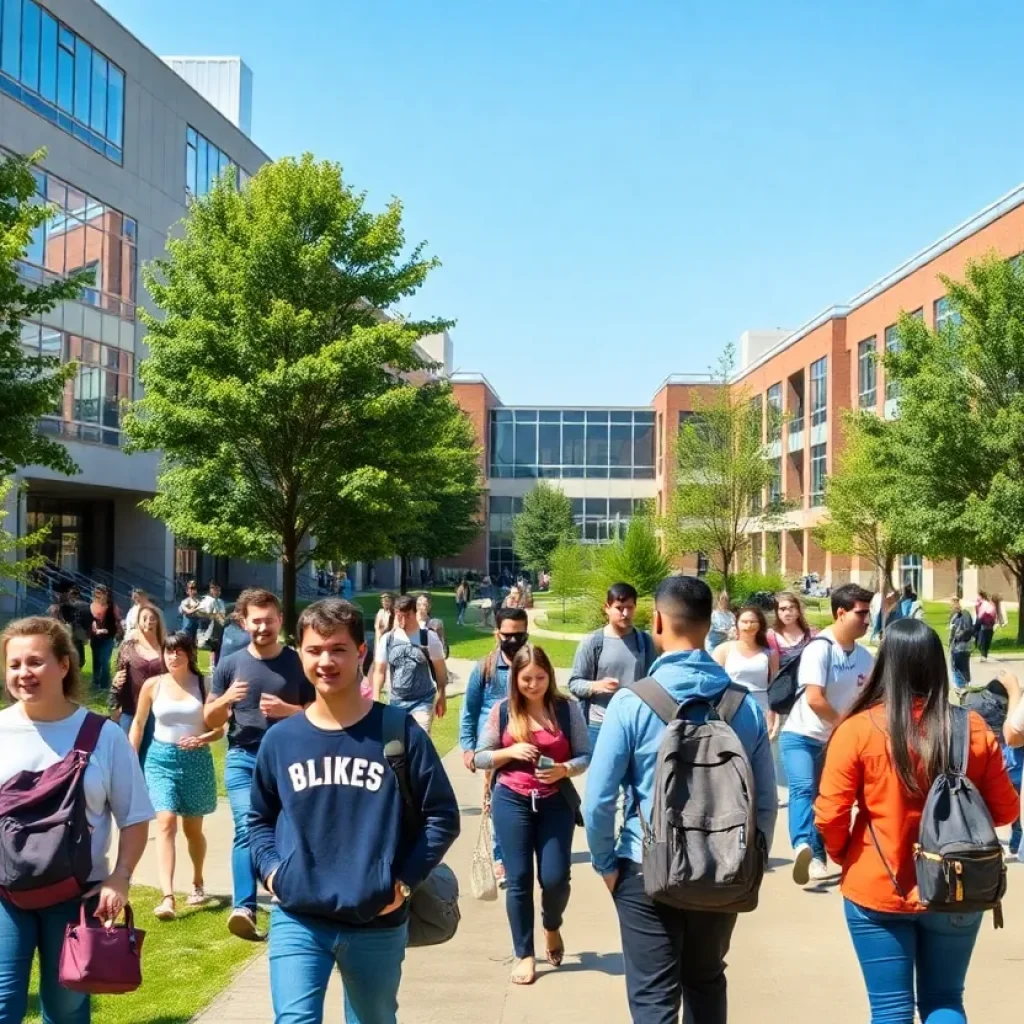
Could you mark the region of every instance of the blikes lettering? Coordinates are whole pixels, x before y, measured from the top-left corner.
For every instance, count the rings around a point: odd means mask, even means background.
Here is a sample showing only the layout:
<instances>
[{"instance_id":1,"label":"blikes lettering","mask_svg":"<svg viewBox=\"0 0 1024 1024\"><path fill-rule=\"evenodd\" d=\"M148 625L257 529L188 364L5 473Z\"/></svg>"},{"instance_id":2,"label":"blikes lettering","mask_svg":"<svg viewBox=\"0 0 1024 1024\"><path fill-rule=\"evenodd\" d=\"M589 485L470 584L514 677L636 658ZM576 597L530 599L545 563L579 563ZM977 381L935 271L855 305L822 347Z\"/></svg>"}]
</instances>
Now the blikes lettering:
<instances>
[{"instance_id":1,"label":"blikes lettering","mask_svg":"<svg viewBox=\"0 0 1024 1024\"><path fill-rule=\"evenodd\" d=\"M295 792L327 785L341 785L362 788L374 792L380 789L385 772L385 766L378 762L371 762L366 759L336 756L325 756L321 758L292 763L287 768Z\"/></svg>"}]
</instances>

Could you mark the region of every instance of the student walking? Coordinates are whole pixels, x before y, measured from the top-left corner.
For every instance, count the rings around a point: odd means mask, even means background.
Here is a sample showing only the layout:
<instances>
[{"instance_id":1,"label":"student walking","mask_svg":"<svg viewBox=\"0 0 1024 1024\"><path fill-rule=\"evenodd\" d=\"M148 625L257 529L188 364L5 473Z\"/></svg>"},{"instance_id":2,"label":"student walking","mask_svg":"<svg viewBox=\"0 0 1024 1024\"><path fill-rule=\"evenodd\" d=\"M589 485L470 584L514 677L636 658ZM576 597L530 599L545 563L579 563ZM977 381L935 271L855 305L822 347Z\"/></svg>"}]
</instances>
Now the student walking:
<instances>
[{"instance_id":1,"label":"student walking","mask_svg":"<svg viewBox=\"0 0 1024 1024\"><path fill-rule=\"evenodd\" d=\"M783 591L776 595L774 620L767 634L768 646L779 655L779 669L785 668L794 658L799 657L808 643L818 634L818 630L809 625L800 597L792 591Z\"/></svg>"},{"instance_id":2,"label":"student walking","mask_svg":"<svg viewBox=\"0 0 1024 1024\"><path fill-rule=\"evenodd\" d=\"M91 621L90 634L90 642L92 661L93 687L99 690L109 690L111 685L111 660L115 646L121 631L121 611L113 601L109 588L102 584L95 587L90 608Z\"/></svg>"},{"instance_id":3,"label":"student walking","mask_svg":"<svg viewBox=\"0 0 1024 1024\"><path fill-rule=\"evenodd\" d=\"M653 820L654 790L659 748L667 725L631 688L620 688L608 706L588 778L585 799L587 835L594 868L602 876L612 896L619 919L630 1013L633 1024L677 1024L682 1004L693 1024L725 1024L727 1017L725 961L738 914L680 910L649 898L642 873L645 823ZM661 654L649 670L654 681L679 705L693 704L688 720L704 721L730 688L730 678L705 650L712 612L712 591L702 579L675 575L661 582L654 597L653 639ZM766 858L772 842L777 811L774 771L766 721L753 695L746 695L729 722L748 759L753 779L757 837ZM616 835L616 799L621 786L636 794L622 828Z\"/></svg>"},{"instance_id":4,"label":"student walking","mask_svg":"<svg viewBox=\"0 0 1024 1024\"><path fill-rule=\"evenodd\" d=\"M157 609L147 605L141 609L138 619L138 625L130 639L126 639L118 652L117 669L108 699L111 720L119 723L125 734L129 735L141 692L146 680L164 672L163 653L165 631L162 617ZM145 758L152 736L152 728L148 727L138 752L141 762Z\"/></svg>"},{"instance_id":5,"label":"student walking","mask_svg":"<svg viewBox=\"0 0 1024 1024\"><path fill-rule=\"evenodd\" d=\"M337 967L342 977L347 1024L396 1024L402 967L408 936L409 896L440 862L459 833L458 803L439 757L425 732L411 719L360 694L359 669L364 651L362 610L342 599L328 598L308 606L298 619L297 636L304 677L315 692L315 703L268 733L259 750L252 792L251 847L257 873L277 901L273 908L269 952L271 992L276 1021L292 1024L320 1024L330 976ZM386 737L394 729L403 734L409 785L419 820L414 827L403 826L403 803L396 775L385 754Z\"/></svg>"},{"instance_id":6,"label":"student walking","mask_svg":"<svg viewBox=\"0 0 1024 1024\"><path fill-rule=\"evenodd\" d=\"M431 630L436 633L443 647L445 658L448 657L449 648L446 637L443 621L439 618L432 616L432 599L428 593L420 593L416 599L416 610L417 624L420 630Z\"/></svg>"},{"instance_id":7,"label":"student walking","mask_svg":"<svg viewBox=\"0 0 1024 1024\"><path fill-rule=\"evenodd\" d=\"M646 676L655 657L654 645L649 634L634 627L638 595L636 589L628 583L617 583L608 589L604 609L607 625L584 638L577 647L569 683L570 692L582 702L587 718L591 747L595 746L608 704L618 689Z\"/></svg>"},{"instance_id":8,"label":"student walking","mask_svg":"<svg viewBox=\"0 0 1024 1024\"><path fill-rule=\"evenodd\" d=\"M495 705L480 736L475 760L477 767L494 772L491 806L494 825L504 858L507 879L506 906L517 960L510 979L517 985L532 984L536 976L534 937L534 862L541 889L542 925L545 933L546 957L553 967L561 966L565 949L560 930L570 894L571 845L580 803L570 779L584 772L591 760L587 726L577 703L568 701L558 691L554 669L542 648L527 644L512 658L508 698Z\"/></svg>"},{"instance_id":9,"label":"student walking","mask_svg":"<svg viewBox=\"0 0 1024 1024\"><path fill-rule=\"evenodd\" d=\"M125 640L131 639L138 626L138 621L142 608L150 605L148 594L143 589L133 588L131 592L131 604L124 618L124 624Z\"/></svg>"},{"instance_id":10,"label":"student walking","mask_svg":"<svg viewBox=\"0 0 1024 1024\"><path fill-rule=\"evenodd\" d=\"M66 926L79 920L83 898L90 914L112 924L127 903L130 878L146 848L149 822L154 817L138 761L120 729L80 705L84 685L71 638L60 623L41 617L13 621L0 633L0 654L4 667L7 693L14 703L0 712L0 786L5 786L24 772L38 773L61 762L74 748L92 745L79 794L88 827L92 869L88 877L89 891L83 896L36 909L24 909L10 893L0 896L0 1024L21 1024L28 1012L28 992L33 960L39 954L38 990L43 1019L51 1024L89 1024L90 996L60 986L57 970ZM117 858L111 865L110 854L114 824L118 828Z\"/></svg>"},{"instance_id":11,"label":"student walking","mask_svg":"<svg viewBox=\"0 0 1024 1024\"><path fill-rule=\"evenodd\" d=\"M281 643L280 634L283 625L280 602L271 591L255 588L243 591L234 608L243 619L250 641L249 646L219 661L204 708L205 729L214 730L229 724L224 778L234 824L234 838L232 850L233 907L227 926L235 936L255 942L263 939L256 922L257 897L256 874L250 849L249 834L250 797L258 750L274 723L298 714L314 699L314 692L303 671L297 652Z\"/></svg>"},{"instance_id":12,"label":"student walking","mask_svg":"<svg viewBox=\"0 0 1024 1024\"><path fill-rule=\"evenodd\" d=\"M836 588L831 595L833 623L805 648L798 669L799 696L781 732L780 747L783 765L789 784L789 833L794 852L793 879L799 885L828 878L824 843L814 826L813 806L823 765L826 744L836 724L854 702L865 686L873 664L871 652L857 642L869 629L871 592L853 583Z\"/></svg>"},{"instance_id":13,"label":"student walking","mask_svg":"<svg viewBox=\"0 0 1024 1024\"><path fill-rule=\"evenodd\" d=\"M205 684L197 665L195 649L187 632L180 631L167 636L162 649L166 673L150 678L143 686L129 736L132 745L138 752L151 715L154 721L153 739L145 760L144 775L157 818L157 862L163 898L153 913L160 920L171 920L176 916L174 880L178 821L180 817L193 870L192 887L187 902L194 907L206 902L203 871L207 845L203 830L203 817L216 811L217 797L213 759L209 744L223 736L223 728L207 729L204 723Z\"/></svg>"},{"instance_id":14,"label":"student walking","mask_svg":"<svg viewBox=\"0 0 1024 1024\"><path fill-rule=\"evenodd\" d=\"M200 621L196 642L197 649L208 649L211 654L211 665L215 667L218 659L227 618L225 603L221 596L221 588L218 582L211 580L208 586L208 593L200 601L196 614Z\"/></svg>"},{"instance_id":15,"label":"student walking","mask_svg":"<svg viewBox=\"0 0 1024 1024\"><path fill-rule=\"evenodd\" d=\"M467 607L469 602L469 587L466 579L461 579L455 591L455 600L457 612L457 625L464 626Z\"/></svg>"},{"instance_id":16,"label":"student walking","mask_svg":"<svg viewBox=\"0 0 1024 1024\"><path fill-rule=\"evenodd\" d=\"M180 629L188 634L195 644L202 620L199 612L201 601L198 595L198 588L195 580L190 580L186 585L186 594L179 606L179 611L181 618Z\"/></svg>"},{"instance_id":17,"label":"student walking","mask_svg":"<svg viewBox=\"0 0 1024 1024\"><path fill-rule=\"evenodd\" d=\"M380 595L380 606L375 617L375 646L385 634L391 631L394 626L394 599L390 593L385 592Z\"/></svg>"},{"instance_id":18,"label":"student walking","mask_svg":"<svg viewBox=\"0 0 1024 1024\"><path fill-rule=\"evenodd\" d=\"M987 661L996 628L1000 623L1001 613L1001 606L995 596L991 597L983 591L979 591L978 597L975 605L976 641L983 662Z\"/></svg>"},{"instance_id":19,"label":"student walking","mask_svg":"<svg viewBox=\"0 0 1024 1024\"><path fill-rule=\"evenodd\" d=\"M711 619L711 626L708 634L707 647L710 654L721 644L735 636L736 617L731 608L730 597L726 590L719 593Z\"/></svg>"},{"instance_id":20,"label":"student walking","mask_svg":"<svg viewBox=\"0 0 1024 1024\"><path fill-rule=\"evenodd\" d=\"M772 736L776 731L777 715L769 709L767 691L769 683L779 670L780 661L778 653L770 648L768 637L767 621L762 609L756 605L748 605L741 609L737 617L737 639L727 641L717 646L713 654L714 660L725 669L731 680L751 692L765 716Z\"/></svg>"},{"instance_id":21,"label":"student walking","mask_svg":"<svg viewBox=\"0 0 1024 1024\"><path fill-rule=\"evenodd\" d=\"M475 755L480 737L493 707L508 696L511 661L528 640L528 617L525 609L499 609L496 614L496 647L487 656L476 663L469 677L460 714L459 740L465 766L471 771L476 771ZM505 882L505 872L500 845L495 829L493 847L496 880L503 886ZM486 804L490 797L490 773L486 773L484 783Z\"/></svg>"},{"instance_id":22,"label":"student walking","mask_svg":"<svg viewBox=\"0 0 1024 1024\"><path fill-rule=\"evenodd\" d=\"M378 700L390 673L389 704L401 708L414 717L420 726L429 733L434 717L443 718L446 711L446 696L447 674L442 643L434 630L420 626L417 620L416 600L407 594L395 601L395 626L374 648L373 700Z\"/></svg>"},{"instance_id":23,"label":"student walking","mask_svg":"<svg viewBox=\"0 0 1024 1024\"><path fill-rule=\"evenodd\" d=\"M949 623L949 644L952 666L954 673L954 681L959 687L971 683L970 659L974 632L974 625L970 613L963 608L958 597L950 598L951 612Z\"/></svg>"},{"instance_id":24,"label":"student walking","mask_svg":"<svg viewBox=\"0 0 1024 1024\"><path fill-rule=\"evenodd\" d=\"M922 1024L966 1024L963 999L965 979L982 918L980 913L949 914L929 911L917 901L915 851L926 795L934 779L949 769L953 723L948 698L948 676L942 643L936 633L921 620L902 619L887 630L875 667L829 745L814 816L831 858L843 866L842 890L848 929L864 976L873 1024L911 1024L917 1011ZM970 712L966 777L976 786L997 826L1010 823L1018 814L1018 797L1006 774L999 746L979 716Z\"/></svg>"}]
</instances>

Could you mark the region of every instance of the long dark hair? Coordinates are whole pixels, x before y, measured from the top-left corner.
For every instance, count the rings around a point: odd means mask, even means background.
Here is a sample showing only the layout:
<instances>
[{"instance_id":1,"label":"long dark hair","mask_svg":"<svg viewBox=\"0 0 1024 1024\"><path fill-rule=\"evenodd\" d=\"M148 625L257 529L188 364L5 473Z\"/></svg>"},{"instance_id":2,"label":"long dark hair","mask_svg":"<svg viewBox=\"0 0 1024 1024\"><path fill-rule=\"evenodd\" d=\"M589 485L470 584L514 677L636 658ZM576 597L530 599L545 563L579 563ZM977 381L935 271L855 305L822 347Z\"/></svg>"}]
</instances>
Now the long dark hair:
<instances>
[{"instance_id":1,"label":"long dark hair","mask_svg":"<svg viewBox=\"0 0 1024 1024\"><path fill-rule=\"evenodd\" d=\"M752 614L758 619L758 629L755 638L755 642L759 648L765 649L769 647L767 635L768 626L766 617L763 610L760 606L753 604L746 604L736 613L737 631L738 637L738 625L740 617L745 614Z\"/></svg>"},{"instance_id":2,"label":"long dark hair","mask_svg":"<svg viewBox=\"0 0 1024 1024\"><path fill-rule=\"evenodd\" d=\"M921 795L948 766L949 726L949 685L944 648L936 632L922 620L903 618L888 626L874 666L864 690L848 713L848 717L870 708L884 706L891 761L899 779L908 794ZM915 701L924 701L920 717L916 719Z\"/></svg>"},{"instance_id":3,"label":"long dark hair","mask_svg":"<svg viewBox=\"0 0 1024 1024\"><path fill-rule=\"evenodd\" d=\"M180 630L168 634L165 638L163 644L163 651L181 651L186 654L189 671L197 678L201 696L205 701L206 691L204 678L198 666L195 646L189 633Z\"/></svg>"}]
</instances>

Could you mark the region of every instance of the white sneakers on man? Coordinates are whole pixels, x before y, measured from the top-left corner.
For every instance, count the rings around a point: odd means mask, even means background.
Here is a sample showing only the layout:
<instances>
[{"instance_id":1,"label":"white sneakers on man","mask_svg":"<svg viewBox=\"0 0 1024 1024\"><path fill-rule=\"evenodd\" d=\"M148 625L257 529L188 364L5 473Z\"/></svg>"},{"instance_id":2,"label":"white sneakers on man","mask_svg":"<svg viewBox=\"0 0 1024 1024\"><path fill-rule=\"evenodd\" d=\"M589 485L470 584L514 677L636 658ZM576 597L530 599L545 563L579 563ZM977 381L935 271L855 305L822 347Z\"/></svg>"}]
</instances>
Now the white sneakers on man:
<instances>
[{"instance_id":1,"label":"white sneakers on man","mask_svg":"<svg viewBox=\"0 0 1024 1024\"><path fill-rule=\"evenodd\" d=\"M809 880L813 882L819 882L824 881L830 878L831 874L826 861L822 859L814 858L809 865L808 874Z\"/></svg>"},{"instance_id":2,"label":"white sneakers on man","mask_svg":"<svg viewBox=\"0 0 1024 1024\"><path fill-rule=\"evenodd\" d=\"M793 880L797 885L806 886L810 878L809 870L813 859L813 851L809 844L800 844L795 850L792 874Z\"/></svg>"}]
</instances>

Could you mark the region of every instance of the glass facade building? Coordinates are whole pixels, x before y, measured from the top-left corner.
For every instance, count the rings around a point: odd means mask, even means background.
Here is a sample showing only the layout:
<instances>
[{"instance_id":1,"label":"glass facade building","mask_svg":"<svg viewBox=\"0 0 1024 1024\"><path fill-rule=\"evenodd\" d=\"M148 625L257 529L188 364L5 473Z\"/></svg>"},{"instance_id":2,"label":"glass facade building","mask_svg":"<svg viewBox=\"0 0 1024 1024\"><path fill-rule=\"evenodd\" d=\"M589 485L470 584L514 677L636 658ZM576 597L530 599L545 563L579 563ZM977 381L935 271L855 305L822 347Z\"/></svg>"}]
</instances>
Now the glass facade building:
<instances>
[{"instance_id":1,"label":"glass facade building","mask_svg":"<svg viewBox=\"0 0 1024 1024\"><path fill-rule=\"evenodd\" d=\"M186 194L193 197L203 196L209 192L225 169L232 168L236 187L240 185L243 179L239 168L225 153L192 127L188 126L186 133L186 170L185 174Z\"/></svg>"}]
</instances>

